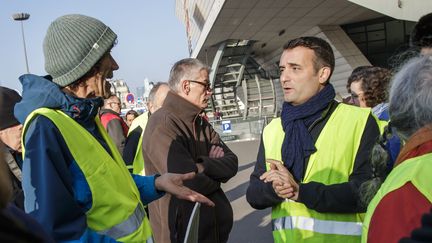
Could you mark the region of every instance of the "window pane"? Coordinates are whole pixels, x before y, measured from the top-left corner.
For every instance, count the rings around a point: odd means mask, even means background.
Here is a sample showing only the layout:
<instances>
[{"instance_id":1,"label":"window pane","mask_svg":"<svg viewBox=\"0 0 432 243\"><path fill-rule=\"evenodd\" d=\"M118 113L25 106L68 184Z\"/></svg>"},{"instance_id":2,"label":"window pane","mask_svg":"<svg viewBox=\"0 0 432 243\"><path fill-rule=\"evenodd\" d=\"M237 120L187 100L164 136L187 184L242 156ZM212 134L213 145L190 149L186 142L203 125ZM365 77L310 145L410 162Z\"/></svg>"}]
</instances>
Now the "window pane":
<instances>
[{"instance_id":1,"label":"window pane","mask_svg":"<svg viewBox=\"0 0 432 243\"><path fill-rule=\"evenodd\" d=\"M368 41L383 40L385 40L385 33L382 29L381 31L378 31L368 32Z\"/></svg>"},{"instance_id":2,"label":"window pane","mask_svg":"<svg viewBox=\"0 0 432 243\"><path fill-rule=\"evenodd\" d=\"M346 30L348 34L361 32L365 32L365 26L361 26L357 27L353 27L349 28Z\"/></svg>"},{"instance_id":3,"label":"window pane","mask_svg":"<svg viewBox=\"0 0 432 243\"><path fill-rule=\"evenodd\" d=\"M416 22L406 21L405 22L405 32L406 30L405 34L408 35L410 35L414 26L415 26Z\"/></svg>"},{"instance_id":4,"label":"window pane","mask_svg":"<svg viewBox=\"0 0 432 243\"><path fill-rule=\"evenodd\" d=\"M350 36L353 42L358 43L365 42L366 40L366 34L364 33L359 33L357 34L351 34Z\"/></svg>"},{"instance_id":5,"label":"window pane","mask_svg":"<svg viewBox=\"0 0 432 243\"><path fill-rule=\"evenodd\" d=\"M368 25L367 27L367 31L382 30L384 29L384 23L379 23L377 24Z\"/></svg>"},{"instance_id":6,"label":"window pane","mask_svg":"<svg viewBox=\"0 0 432 243\"><path fill-rule=\"evenodd\" d=\"M395 20L396 21L391 21L386 23L386 28L387 48L388 48L392 50L398 47L402 44L404 43L404 30L403 23L404 22Z\"/></svg>"},{"instance_id":7,"label":"window pane","mask_svg":"<svg viewBox=\"0 0 432 243\"><path fill-rule=\"evenodd\" d=\"M368 43L368 52L369 54L374 53L380 53L385 52L385 41L373 41Z\"/></svg>"}]
</instances>

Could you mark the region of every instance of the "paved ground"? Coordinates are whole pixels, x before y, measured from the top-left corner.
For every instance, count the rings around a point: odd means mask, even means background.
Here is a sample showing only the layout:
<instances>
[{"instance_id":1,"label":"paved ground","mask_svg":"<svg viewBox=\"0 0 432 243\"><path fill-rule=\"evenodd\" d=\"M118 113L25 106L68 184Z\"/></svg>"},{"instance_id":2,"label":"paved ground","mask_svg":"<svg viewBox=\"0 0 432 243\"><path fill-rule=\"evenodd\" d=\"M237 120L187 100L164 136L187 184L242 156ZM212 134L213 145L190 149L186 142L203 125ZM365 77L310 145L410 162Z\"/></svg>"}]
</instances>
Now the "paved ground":
<instances>
[{"instance_id":1,"label":"paved ground","mask_svg":"<svg viewBox=\"0 0 432 243\"><path fill-rule=\"evenodd\" d=\"M226 142L232 151L236 153L239 158L239 170L237 175L227 183L222 186L233 208L234 214L234 225L228 243L259 243L274 242L271 235L270 214L270 209L262 210L256 210L250 207L246 200L245 194L249 183L249 177L254 167L259 144L259 140L252 140L254 141L231 142Z\"/></svg>"}]
</instances>

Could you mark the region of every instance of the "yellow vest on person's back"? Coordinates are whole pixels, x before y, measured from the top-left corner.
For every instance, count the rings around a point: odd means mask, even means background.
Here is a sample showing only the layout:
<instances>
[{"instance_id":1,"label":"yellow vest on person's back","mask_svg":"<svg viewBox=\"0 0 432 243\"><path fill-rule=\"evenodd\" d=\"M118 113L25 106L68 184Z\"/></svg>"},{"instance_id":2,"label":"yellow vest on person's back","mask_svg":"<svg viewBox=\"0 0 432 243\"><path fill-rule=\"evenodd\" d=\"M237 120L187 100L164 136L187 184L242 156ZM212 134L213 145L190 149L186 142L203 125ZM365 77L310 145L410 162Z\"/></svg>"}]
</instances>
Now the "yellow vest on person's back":
<instances>
[{"instance_id":1,"label":"yellow vest on person's back","mask_svg":"<svg viewBox=\"0 0 432 243\"><path fill-rule=\"evenodd\" d=\"M140 137L138 141L137 147L134 158L132 166L133 174L145 175L144 159L143 156L142 149L143 137L146 125L148 121L149 116L149 112L146 112L139 116L133 121L129 130L128 137L130 132L134 130L136 128L141 126L142 130Z\"/></svg>"},{"instance_id":2,"label":"yellow vest on person's back","mask_svg":"<svg viewBox=\"0 0 432 243\"><path fill-rule=\"evenodd\" d=\"M153 242L151 228L141 201L139 192L118 151L101 124L98 115L96 118L97 127L103 138L107 143L112 154L112 157L93 136L78 123L61 111L45 108L41 108L32 112L27 118L24 125L22 142L24 141L25 131L33 119L39 115L43 115L51 120L59 130L71 154L84 174L92 195L92 206L86 213L88 227L100 234L109 236L120 242ZM23 155L25 150L23 145Z\"/></svg>"},{"instance_id":3,"label":"yellow vest on person's back","mask_svg":"<svg viewBox=\"0 0 432 243\"><path fill-rule=\"evenodd\" d=\"M329 118L321 132L315 144L317 151L310 156L302 183L317 182L329 185L347 182L353 170L354 163L364 129L370 113L370 109L363 109L343 104L339 104ZM338 243L360 242L361 229L363 214L320 213L292 200L286 200L280 204L272 208L273 237L275 242L313 242L320 243L325 242ZM281 150L285 134L283 130L280 118L274 120L263 130L263 141L266 159L273 159L282 161Z\"/></svg>"},{"instance_id":4,"label":"yellow vest on person's back","mask_svg":"<svg viewBox=\"0 0 432 243\"><path fill-rule=\"evenodd\" d=\"M383 135L385 128L388 126L389 122L390 121L381 120L376 116L373 114L372 114L376 121L381 135Z\"/></svg>"},{"instance_id":5,"label":"yellow vest on person's back","mask_svg":"<svg viewBox=\"0 0 432 243\"><path fill-rule=\"evenodd\" d=\"M387 194L404 186L407 182L411 182L419 192L426 197L432 203L432 182L430 178L432 174L432 152L424 155L406 160L394 168L387 177L370 203L367 210L363 226L362 238L362 242L367 242L370 222L375 210L379 203Z\"/></svg>"}]
</instances>

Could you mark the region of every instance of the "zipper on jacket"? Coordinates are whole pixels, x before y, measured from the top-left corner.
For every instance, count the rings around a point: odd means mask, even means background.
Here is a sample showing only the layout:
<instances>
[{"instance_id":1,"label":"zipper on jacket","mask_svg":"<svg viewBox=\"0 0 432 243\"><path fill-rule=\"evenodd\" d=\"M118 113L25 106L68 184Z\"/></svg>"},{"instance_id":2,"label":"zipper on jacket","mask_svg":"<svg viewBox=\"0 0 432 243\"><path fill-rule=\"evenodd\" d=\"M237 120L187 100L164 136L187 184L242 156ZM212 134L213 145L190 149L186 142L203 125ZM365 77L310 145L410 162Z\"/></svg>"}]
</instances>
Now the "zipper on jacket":
<instances>
[{"instance_id":1,"label":"zipper on jacket","mask_svg":"<svg viewBox=\"0 0 432 243\"><path fill-rule=\"evenodd\" d=\"M334 102L332 101L329 105L324 111L321 116L317 119L309 126L308 131L308 132L312 132L311 131L316 125L327 117L327 115L333 106Z\"/></svg>"},{"instance_id":2,"label":"zipper on jacket","mask_svg":"<svg viewBox=\"0 0 432 243\"><path fill-rule=\"evenodd\" d=\"M194 150L194 159L196 162L198 155L198 151L199 145L198 147L199 139L197 137L197 133L195 123L197 122L196 120L199 116L200 113L198 113L193 120L192 127L193 131L193 135L195 147Z\"/></svg>"}]
</instances>

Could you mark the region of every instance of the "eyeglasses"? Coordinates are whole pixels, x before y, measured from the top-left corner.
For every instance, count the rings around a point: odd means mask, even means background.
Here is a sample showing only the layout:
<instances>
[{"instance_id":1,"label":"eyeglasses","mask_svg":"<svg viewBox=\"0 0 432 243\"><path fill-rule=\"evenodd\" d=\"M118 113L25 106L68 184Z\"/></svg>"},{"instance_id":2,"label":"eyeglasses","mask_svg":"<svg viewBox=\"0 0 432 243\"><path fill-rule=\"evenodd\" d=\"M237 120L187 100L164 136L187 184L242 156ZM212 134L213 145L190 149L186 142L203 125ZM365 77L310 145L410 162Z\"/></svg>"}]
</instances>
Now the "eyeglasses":
<instances>
[{"instance_id":1,"label":"eyeglasses","mask_svg":"<svg viewBox=\"0 0 432 243\"><path fill-rule=\"evenodd\" d=\"M358 93L358 94L351 91L351 95L352 99L354 99L358 100L360 95L364 94L362 93Z\"/></svg>"},{"instance_id":2,"label":"eyeglasses","mask_svg":"<svg viewBox=\"0 0 432 243\"><path fill-rule=\"evenodd\" d=\"M357 93L351 91L351 103L357 106L361 105L360 104L360 100L359 97L364 93L362 92L357 94Z\"/></svg>"},{"instance_id":3,"label":"eyeglasses","mask_svg":"<svg viewBox=\"0 0 432 243\"><path fill-rule=\"evenodd\" d=\"M203 86L205 90L211 92L212 90L211 86L210 88L210 83L205 83L193 80L187 80L190 82L199 84Z\"/></svg>"}]
</instances>

